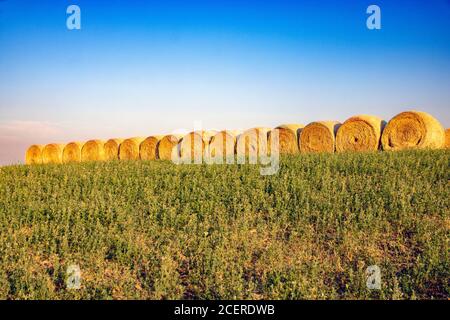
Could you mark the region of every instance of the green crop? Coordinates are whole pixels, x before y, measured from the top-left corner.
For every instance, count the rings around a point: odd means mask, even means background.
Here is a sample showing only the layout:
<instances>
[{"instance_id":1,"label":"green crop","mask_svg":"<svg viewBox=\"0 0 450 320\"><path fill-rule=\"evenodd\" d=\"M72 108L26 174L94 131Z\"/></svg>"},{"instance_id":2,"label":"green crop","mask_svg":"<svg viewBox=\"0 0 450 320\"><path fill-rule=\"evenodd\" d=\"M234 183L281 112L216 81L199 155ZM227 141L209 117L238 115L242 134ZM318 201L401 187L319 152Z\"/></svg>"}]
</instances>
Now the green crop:
<instances>
[{"instance_id":1,"label":"green crop","mask_svg":"<svg viewBox=\"0 0 450 320\"><path fill-rule=\"evenodd\" d=\"M450 270L448 245L450 221L450 150L434 151L420 151L303 155L282 158L279 172L271 176L261 176L257 165L177 165L164 161L134 161L54 165L12 166L0 168L0 298L7 299L344 299L448 299ZM381 271L381 290L369 290L366 286L366 267L377 264ZM81 289L70 290L66 287L67 269L73 263L81 269Z\"/></svg>"}]
</instances>

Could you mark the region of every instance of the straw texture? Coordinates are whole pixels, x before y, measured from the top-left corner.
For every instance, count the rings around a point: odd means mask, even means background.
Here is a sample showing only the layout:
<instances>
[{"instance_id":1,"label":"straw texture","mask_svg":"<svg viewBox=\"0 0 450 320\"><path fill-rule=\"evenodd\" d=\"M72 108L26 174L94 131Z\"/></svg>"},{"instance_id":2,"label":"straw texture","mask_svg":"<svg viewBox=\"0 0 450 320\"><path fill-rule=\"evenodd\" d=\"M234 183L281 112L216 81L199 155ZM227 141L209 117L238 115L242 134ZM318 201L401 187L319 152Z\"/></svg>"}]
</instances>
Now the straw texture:
<instances>
[{"instance_id":1,"label":"straw texture","mask_svg":"<svg viewBox=\"0 0 450 320\"><path fill-rule=\"evenodd\" d=\"M148 136L140 145L140 159L143 160L153 160L158 159L158 145L159 141L164 137L162 136Z\"/></svg>"},{"instance_id":2,"label":"straw texture","mask_svg":"<svg viewBox=\"0 0 450 320\"><path fill-rule=\"evenodd\" d=\"M298 141L300 133L305 125L297 124L285 124L279 126L272 130L268 132L268 150L271 151L272 143L272 137L275 132L278 132L279 138L279 152L282 154L295 154L299 152L299 148Z\"/></svg>"},{"instance_id":3,"label":"straw texture","mask_svg":"<svg viewBox=\"0 0 450 320\"><path fill-rule=\"evenodd\" d=\"M81 160L81 151L83 144L84 143L78 142L70 142L64 147L63 152L63 163L76 162L80 162Z\"/></svg>"},{"instance_id":4,"label":"straw texture","mask_svg":"<svg viewBox=\"0 0 450 320\"><path fill-rule=\"evenodd\" d=\"M267 135L271 128L261 127L257 127L245 131L237 137L236 148L236 152L239 157L251 157L263 155L266 155L268 150L267 143Z\"/></svg>"},{"instance_id":5,"label":"straw texture","mask_svg":"<svg viewBox=\"0 0 450 320\"><path fill-rule=\"evenodd\" d=\"M418 111L407 111L399 114L390 120L385 129L382 136L382 145L384 150L398 150L414 148L429 148L433 149L442 148L445 144L445 134L444 129L440 123L434 117L427 113Z\"/></svg>"},{"instance_id":6,"label":"straw texture","mask_svg":"<svg viewBox=\"0 0 450 320\"><path fill-rule=\"evenodd\" d=\"M42 152L42 163L45 164L58 164L62 163L62 158L64 146L63 144L50 143L52 144L47 144L44 148Z\"/></svg>"},{"instance_id":7,"label":"straw texture","mask_svg":"<svg viewBox=\"0 0 450 320\"><path fill-rule=\"evenodd\" d=\"M328 152L332 153L335 151L336 139L336 135L337 131L341 124L336 121L320 121L316 122L313 122L309 124L301 131L300 135L299 144L301 153L307 153Z\"/></svg>"},{"instance_id":8,"label":"straw texture","mask_svg":"<svg viewBox=\"0 0 450 320\"><path fill-rule=\"evenodd\" d=\"M120 145L123 141L123 139L122 139L112 138L114 139L109 139L105 144L104 146L105 160L118 160L119 158L119 149Z\"/></svg>"},{"instance_id":9,"label":"straw texture","mask_svg":"<svg viewBox=\"0 0 450 320\"><path fill-rule=\"evenodd\" d=\"M336 151L340 152L345 151L373 151L379 149L380 143L381 133L386 123L380 118L376 116L364 115L360 115L349 118L339 128L336 135Z\"/></svg>"},{"instance_id":10,"label":"straw texture","mask_svg":"<svg viewBox=\"0 0 450 320\"><path fill-rule=\"evenodd\" d=\"M181 140L179 144L180 155L182 159L194 161L195 159L198 163L202 159L205 154L205 148L208 146L212 136L216 133L215 132L207 131L194 131L196 132L191 132L184 136Z\"/></svg>"},{"instance_id":11,"label":"straw texture","mask_svg":"<svg viewBox=\"0 0 450 320\"><path fill-rule=\"evenodd\" d=\"M27 149L25 159L25 163L29 165L34 164L41 164L42 162L42 152L44 148L44 146L42 145L32 145Z\"/></svg>"},{"instance_id":12,"label":"straw texture","mask_svg":"<svg viewBox=\"0 0 450 320\"><path fill-rule=\"evenodd\" d=\"M119 150L119 159L122 160L138 160L139 158L140 144L146 139L143 137L132 137L134 138L129 138L124 140L120 145Z\"/></svg>"},{"instance_id":13,"label":"straw texture","mask_svg":"<svg viewBox=\"0 0 450 320\"><path fill-rule=\"evenodd\" d=\"M182 135L175 134L171 134L163 137L158 144L158 155L159 159L164 160L171 160L172 158L172 152L175 147L176 149L176 155L179 156L179 152L178 145L181 139L182 139Z\"/></svg>"},{"instance_id":14,"label":"straw texture","mask_svg":"<svg viewBox=\"0 0 450 320\"><path fill-rule=\"evenodd\" d=\"M83 145L81 153L81 159L83 162L86 161L103 161L105 160L105 156L104 147L105 142L101 140L89 140Z\"/></svg>"},{"instance_id":15,"label":"straw texture","mask_svg":"<svg viewBox=\"0 0 450 320\"><path fill-rule=\"evenodd\" d=\"M213 157L219 157L221 154L224 161L230 157L234 157L235 151L236 142L237 136L242 132L235 130L223 130L213 135L209 143L208 152L208 156Z\"/></svg>"}]
</instances>

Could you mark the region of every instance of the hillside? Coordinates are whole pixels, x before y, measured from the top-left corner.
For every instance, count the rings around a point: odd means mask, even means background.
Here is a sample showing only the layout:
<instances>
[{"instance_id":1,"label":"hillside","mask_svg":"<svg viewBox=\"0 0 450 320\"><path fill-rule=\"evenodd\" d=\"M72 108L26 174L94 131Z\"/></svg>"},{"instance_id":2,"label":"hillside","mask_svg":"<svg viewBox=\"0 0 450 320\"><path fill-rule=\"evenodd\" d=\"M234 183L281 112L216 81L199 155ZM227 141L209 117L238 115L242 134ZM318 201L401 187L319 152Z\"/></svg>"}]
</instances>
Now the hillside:
<instances>
[{"instance_id":1,"label":"hillside","mask_svg":"<svg viewBox=\"0 0 450 320\"><path fill-rule=\"evenodd\" d=\"M256 165L177 165L164 161L99 162L61 165L12 166L0 168L0 298L20 299L86 298L189 299L278 299L445 298L449 296L448 280L450 276L448 241L450 221L450 150L303 155L283 158L279 174L262 177ZM71 263L81 268L81 290L66 290L66 270ZM371 264L381 268L381 290L367 290L365 270Z\"/></svg>"}]
</instances>

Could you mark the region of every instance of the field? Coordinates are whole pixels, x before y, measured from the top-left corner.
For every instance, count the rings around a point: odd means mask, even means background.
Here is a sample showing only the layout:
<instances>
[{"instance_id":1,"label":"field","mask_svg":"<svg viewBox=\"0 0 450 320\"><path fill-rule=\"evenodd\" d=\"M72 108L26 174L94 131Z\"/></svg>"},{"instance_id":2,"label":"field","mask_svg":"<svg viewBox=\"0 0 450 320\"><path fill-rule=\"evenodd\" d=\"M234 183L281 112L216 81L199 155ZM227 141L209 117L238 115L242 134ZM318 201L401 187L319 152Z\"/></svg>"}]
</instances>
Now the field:
<instances>
[{"instance_id":1,"label":"field","mask_svg":"<svg viewBox=\"0 0 450 320\"><path fill-rule=\"evenodd\" d=\"M450 221L450 151L421 151L326 154L283 157L279 174L262 177L256 165L177 165L164 161L138 161L57 165L13 166L0 168L0 298L17 299L337 299L448 299L450 268L448 244ZM381 268L381 290L367 290L365 270L371 264ZM81 289L66 289L66 270L71 263L81 268Z\"/></svg>"}]
</instances>

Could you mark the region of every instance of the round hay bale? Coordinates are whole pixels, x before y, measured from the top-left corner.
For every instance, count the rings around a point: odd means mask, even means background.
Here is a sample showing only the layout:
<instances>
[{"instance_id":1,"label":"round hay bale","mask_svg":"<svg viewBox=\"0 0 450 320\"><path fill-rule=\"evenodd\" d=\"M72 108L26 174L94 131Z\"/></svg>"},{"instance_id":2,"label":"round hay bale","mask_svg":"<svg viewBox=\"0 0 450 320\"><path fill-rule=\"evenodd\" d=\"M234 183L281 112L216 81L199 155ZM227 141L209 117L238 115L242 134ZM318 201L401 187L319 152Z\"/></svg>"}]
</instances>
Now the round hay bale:
<instances>
[{"instance_id":1,"label":"round hay bale","mask_svg":"<svg viewBox=\"0 0 450 320\"><path fill-rule=\"evenodd\" d=\"M336 140L336 135L337 131L341 124L336 121L319 121L317 122L313 122L304 127L300 134L299 142L300 150L303 153L331 152L332 154L335 150Z\"/></svg>"},{"instance_id":2,"label":"round hay bale","mask_svg":"<svg viewBox=\"0 0 450 320\"><path fill-rule=\"evenodd\" d=\"M282 154L295 154L299 152L298 139L300 133L305 125L297 124L284 124L286 125L281 125L268 132L268 147L269 153L271 150L272 140L272 136L274 132L278 132L279 138L279 152Z\"/></svg>"},{"instance_id":3,"label":"round hay bale","mask_svg":"<svg viewBox=\"0 0 450 320\"><path fill-rule=\"evenodd\" d=\"M27 165L36 164L41 164L42 162L42 152L44 148L44 146L42 145L32 145L27 149L25 158L25 162Z\"/></svg>"},{"instance_id":4,"label":"round hay bale","mask_svg":"<svg viewBox=\"0 0 450 320\"><path fill-rule=\"evenodd\" d=\"M223 160L226 161L226 159L230 157L234 157L235 151L236 142L237 136L242 132L235 130L223 130L213 135L210 141L209 145L207 149L207 155L214 158L214 157L222 155Z\"/></svg>"},{"instance_id":5,"label":"round hay bale","mask_svg":"<svg viewBox=\"0 0 450 320\"><path fill-rule=\"evenodd\" d=\"M209 142L210 144L212 138L219 132L215 130L205 130L207 131L202 131L204 141L209 145Z\"/></svg>"},{"instance_id":6,"label":"round hay bale","mask_svg":"<svg viewBox=\"0 0 450 320\"><path fill-rule=\"evenodd\" d=\"M171 160L172 158L172 152L173 148L177 148L177 154L179 157L179 143L182 138L182 135L174 134L164 136L159 142L158 145L158 155L159 159L164 160Z\"/></svg>"},{"instance_id":7,"label":"round hay bale","mask_svg":"<svg viewBox=\"0 0 450 320\"><path fill-rule=\"evenodd\" d=\"M62 163L62 158L64 146L63 144L50 143L52 144L47 144L44 148L42 152L42 163L45 164L58 164Z\"/></svg>"},{"instance_id":8,"label":"round hay bale","mask_svg":"<svg viewBox=\"0 0 450 320\"><path fill-rule=\"evenodd\" d=\"M80 162L81 160L81 151L83 144L84 143L78 142L70 142L64 147L63 152L63 163L76 162Z\"/></svg>"},{"instance_id":9,"label":"round hay bale","mask_svg":"<svg viewBox=\"0 0 450 320\"><path fill-rule=\"evenodd\" d=\"M450 148L450 128L447 128L445 132L445 146L446 148Z\"/></svg>"},{"instance_id":10,"label":"round hay bale","mask_svg":"<svg viewBox=\"0 0 450 320\"><path fill-rule=\"evenodd\" d=\"M153 160L158 159L158 145L159 141L164 137L162 136L148 136L140 145L140 159L143 160Z\"/></svg>"},{"instance_id":11,"label":"round hay bale","mask_svg":"<svg viewBox=\"0 0 450 320\"><path fill-rule=\"evenodd\" d=\"M89 140L83 145L81 153L81 159L83 162L88 161L103 161L105 160L105 156L104 147L105 142L101 140Z\"/></svg>"},{"instance_id":12,"label":"round hay bale","mask_svg":"<svg viewBox=\"0 0 450 320\"><path fill-rule=\"evenodd\" d=\"M391 119L384 130L381 141L384 150L399 150L413 148L429 148L434 149L443 147L445 142L445 136L444 129L440 123L434 117L427 113L418 111L409 111L403 112Z\"/></svg>"},{"instance_id":13,"label":"round hay bale","mask_svg":"<svg viewBox=\"0 0 450 320\"><path fill-rule=\"evenodd\" d=\"M380 143L381 133L385 125L385 121L378 117L367 115L359 115L347 119L339 128L336 135L336 151L340 152L347 151L374 151L379 149Z\"/></svg>"},{"instance_id":14,"label":"round hay bale","mask_svg":"<svg viewBox=\"0 0 450 320\"><path fill-rule=\"evenodd\" d=\"M137 160L139 159L139 155L140 145L145 139L144 137L132 137L134 138L129 138L124 140L120 145L119 150L119 159L122 160Z\"/></svg>"},{"instance_id":15,"label":"round hay bale","mask_svg":"<svg viewBox=\"0 0 450 320\"><path fill-rule=\"evenodd\" d=\"M123 139L122 139L112 138L114 139L109 139L105 144L104 146L105 160L111 161L114 160L118 160L119 158L119 149L120 145L123 141Z\"/></svg>"},{"instance_id":16,"label":"round hay bale","mask_svg":"<svg viewBox=\"0 0 450 320\"><path fill-rule=\"evenodd\" d=\"M267 135L271 128L261 127L256 127L245 131L237 137L236 148L236 154L240 157L258 157L261 155L266 155L268 150L267 143Z\"/></svg>"},{"instance_id":17,"label":"round hay bale","mask_svg":"<svg viewBox=\"0 0 450 320\"><path fill-rule=\"evenodd\" d=\"M183 159L197 160L197 162L201 162L205 153L205 149L209 144L210 140L214 133L210 131L195 131L189 133L183 137L179 143L180 157Z\"/></svg>"}]
</instances>

